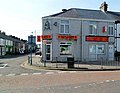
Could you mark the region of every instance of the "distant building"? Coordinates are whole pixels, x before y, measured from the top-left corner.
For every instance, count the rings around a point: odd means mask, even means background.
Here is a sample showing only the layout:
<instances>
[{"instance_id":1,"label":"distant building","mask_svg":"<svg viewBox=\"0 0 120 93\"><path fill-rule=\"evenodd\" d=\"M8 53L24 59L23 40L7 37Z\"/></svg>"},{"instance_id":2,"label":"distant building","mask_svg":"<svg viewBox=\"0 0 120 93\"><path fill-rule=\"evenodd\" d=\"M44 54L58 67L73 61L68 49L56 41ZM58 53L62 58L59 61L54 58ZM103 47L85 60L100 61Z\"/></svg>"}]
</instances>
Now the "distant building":
<instances>
[{"instance_id":1,"label":"distant building","mask_svg":"<svg viewBox=\"0 0 120 93\"><path fill-rule=\"evenodd\" d=\"M32 44L32 51L35 51L36 47L36 36L31 35L29 36L28 37L29 51L31 47Z\"/></svg>"},{"instance_id":2,"label":"distant building","mask_svg":"<svg viewBox=\"0 0 120 93\"><path fill-rule=\"evenodd\" d=\"M10 35L9 36L4 33L6 32L1 32L0 30L0 57L3 56L16 54L20 54L22 49L22 53L27 53L28 51L28 45L26 40L21 40L20 38Z\"/></svg>"}]
</instances>

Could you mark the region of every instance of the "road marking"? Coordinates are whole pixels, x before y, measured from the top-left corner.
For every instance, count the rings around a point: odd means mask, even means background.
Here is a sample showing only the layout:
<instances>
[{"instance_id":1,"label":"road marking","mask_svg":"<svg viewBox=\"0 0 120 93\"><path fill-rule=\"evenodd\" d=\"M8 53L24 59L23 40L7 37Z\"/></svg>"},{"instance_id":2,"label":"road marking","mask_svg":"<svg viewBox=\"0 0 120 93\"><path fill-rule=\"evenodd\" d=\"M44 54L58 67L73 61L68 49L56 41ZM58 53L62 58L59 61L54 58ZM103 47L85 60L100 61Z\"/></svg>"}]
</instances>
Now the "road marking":
<instances>
[{"instance_id":1,"label":"road marking","mask_svg":"<svg viewBox=\"0 0 120 93\"><path fill-rule=\"evenodd\" d=\"M41 73L34 73L31 75L39 75L43 73Z\"/></svg>"},{"instance_id":2,"label":"road marking","mask_svg":"<svg viewBox=\"0 0 120 93\"><path fill-rule=\"evenodd\" d=\"M110 82L110 80L106 80L106 82Z\"/></svg>"},{"instance_id":3,"label":"road marking","mask_svg":"<svg viewBox=\"0 0 120 93\"><path fill-rule=\"evenodd\" d=\"M96 83L92 83L92 85L96 85Z\"/></svg>"},{"instance_id":4,"label":"road marking","mask_svg":"<svg viewBox=\"0 0 120 93\"><path fill-rule=\"evenodd\" d=\"M54 72L48 72L45 74L54 74Z\"/></svg>"},{"instance_id":5,"label":"road marking","mask_svg":"<svg viewBox=\"0 0 120 93\"><path fill-rule=\"evenodd\" d=\"M28 73L21 73L23 74L19 74L22 76L28 75Z\"/></svg>"},{"instance_id":6,"label":"road marking","mask_svg":"<svg viewBox=\"0 0 120 93\"><path fill-rule=\"evenodd\" d=\"M73 88L77 88L79 87L75 87Z\"/></svg>"},{"instance_id":7,"label":"road marking","mask_svg":"<svg viewBox=\"0 0 120 93\"><path fill-rule=\"evenodd\" d=\"M100 82L100 84L104 83L105 82Z\"/></svg>"},{"instance_id":8,"label":"road marking","mask_svg":"<svg viewBox=\"0 0 120 93\"><path fill-rule=\"evenodd\" d=\"M89 84L90 87L92 84Z\"/></svg>"},{"instance_id":9,"label":"road marking","mask_svg":"<svg viewBox=\"0 0 120 93\"><path fill-rule=\"evenodd\" d=\"M67 73L67 71L62 71L58 72L59 74L63 73Z\"/></svg>"},{"instance_id":10,"label":"road marking","mask_svg":"<svg viewBox=\"0 0 120 93\"><path fill-rule=\"evenodd\" d=\"M15 74L7 74L9 75L5 75L8 76L15 76Z\"/></svg>"},{"instance_id":11,"label":"road marking","mask_svg":"<svg viewBox=\"0 0 120 93\"><path fill-rule=\"evenodd\" d=\"M115 82L115 80L110 80L113 82Z\"/></svg>"},{"instance_id":12,"label":"road marking","mask_svg":"<svg viewBox=\"0 0 120 93\"><path fill-rule=\"evenodd\" d=\"M69 71L69 73L76 73L78 71Z\"/></svg>"},{"instance_id":13,"label":"road marking","mask_svg":"<svg viewBox=\"0 0 120 93\"><path fill-rule=\"evenodd\" d=\"M0 64L1 65L3 66L1 67L0 68L4 68L8 65L6 64Z\"/></svg>"},{"instance_id":14,"label":"road marking","mask_svg":"<svg viewBox=\"0 0 120 93\"><path fill-rule=\"evenodd\" d=\"M7 65L8 64L4 64L4 69Z\"/></svg>"},{"instance_id":15,"label":"road marking","mask_svg":"<svg viewBox=\"0 0 120 93\"><path fill-rule=\"evenodd\" d=\"M3 75L1 74L0 74L1 77Z\"/></svg>"}]
</instances>

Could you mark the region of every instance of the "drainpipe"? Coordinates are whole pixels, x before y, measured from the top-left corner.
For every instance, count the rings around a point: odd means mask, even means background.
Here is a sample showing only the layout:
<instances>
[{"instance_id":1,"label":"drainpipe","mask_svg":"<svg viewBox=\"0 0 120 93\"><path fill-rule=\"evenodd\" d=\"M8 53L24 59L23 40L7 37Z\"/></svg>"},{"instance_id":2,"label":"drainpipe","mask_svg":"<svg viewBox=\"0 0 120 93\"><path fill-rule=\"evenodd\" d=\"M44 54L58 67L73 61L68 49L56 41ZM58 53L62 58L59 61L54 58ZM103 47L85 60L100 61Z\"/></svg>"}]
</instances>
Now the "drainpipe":
<instances>
[{"instance_id":1,"label":"drainpipe","mask_svg":"<svg viewBox=\"0 0 120 93\"><path fill-rule=\"evenodd\" d=\"M115 32L114 36L115 38L114 42L116 42L115 45L115 51L117 51L117 23L115 21Z\"/></svg>"},{"instance_id":2,"label":"drainpipe","mask_svg":"<svg viewBox=\"0 0 120 93\"><path fill-rule=\"evenodd\" d=\"M80 35L81 33L80 39L81 37L81 53L80 51L81 59L82 62L82 56L83 52L82 54L83 51L82 46L83 48L82 41L83 40L82 37L83 33L82 32L82 19L81 22L81 31Z\"/></svg>"}]
</instances>

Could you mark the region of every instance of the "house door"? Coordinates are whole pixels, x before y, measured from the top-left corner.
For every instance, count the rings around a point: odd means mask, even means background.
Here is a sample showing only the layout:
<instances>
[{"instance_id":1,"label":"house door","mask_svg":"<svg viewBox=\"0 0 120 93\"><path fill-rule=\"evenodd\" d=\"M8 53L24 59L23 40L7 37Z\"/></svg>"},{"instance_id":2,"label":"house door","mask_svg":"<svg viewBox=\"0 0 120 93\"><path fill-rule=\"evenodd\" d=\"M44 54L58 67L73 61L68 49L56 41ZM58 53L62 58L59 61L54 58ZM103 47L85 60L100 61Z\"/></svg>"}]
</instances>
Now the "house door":
<instances>
[{"instance_id":1,"label":"house door","mask_svg":"<svg viewBox=\"0 0 120 93\"><path fill-rule=\"evenodd\" d=\"M109 45L109 51L108 56L109 54L109 60L114 60L114 46L113 45Z\"/></svg>"},{"instance_id":2,"label":"house door","mask_svg":"<svg viewBox=\"0 0 120 93\"><path fill-rule=\"evenodd\" d=\"M52 44L50 43L51 44L46 44L46 61L52 61Z\"/></svg>"}]
</instances>

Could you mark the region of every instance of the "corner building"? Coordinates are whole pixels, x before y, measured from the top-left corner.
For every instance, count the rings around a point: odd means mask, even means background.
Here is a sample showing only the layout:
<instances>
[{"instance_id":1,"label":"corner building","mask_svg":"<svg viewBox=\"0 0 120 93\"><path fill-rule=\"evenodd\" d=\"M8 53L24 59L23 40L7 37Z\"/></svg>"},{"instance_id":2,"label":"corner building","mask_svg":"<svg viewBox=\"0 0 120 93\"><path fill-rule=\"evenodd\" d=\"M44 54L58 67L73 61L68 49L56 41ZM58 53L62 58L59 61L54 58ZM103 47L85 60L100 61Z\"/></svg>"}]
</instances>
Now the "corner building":
<instances>
[{"instance_id":1,"label":"corner building","mask_svg":"<svg viewBox=\"0 0 120 93\"><path fill-rule=\"evenodd\" d=\"M43 60L55 62L56 60L64 62L68 60L66 59L69 57L73 57L75 61L79 60L80 61L98 61L102 59L104 60L108 60L109 61L114 60L115 42L115 31L114 33L115 25L115 19L110 16L107 15L106 10L106 9L102 8L105 10L96 10L82 9L73 8L66 10L67 9L63 9L63 11L59 13L48 16L42 18L42 44ZM103 7L105 7L106 3L105 2Z\"/></svg>"}]
</instances>

